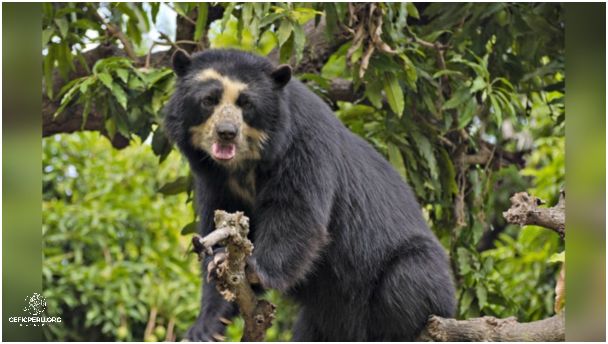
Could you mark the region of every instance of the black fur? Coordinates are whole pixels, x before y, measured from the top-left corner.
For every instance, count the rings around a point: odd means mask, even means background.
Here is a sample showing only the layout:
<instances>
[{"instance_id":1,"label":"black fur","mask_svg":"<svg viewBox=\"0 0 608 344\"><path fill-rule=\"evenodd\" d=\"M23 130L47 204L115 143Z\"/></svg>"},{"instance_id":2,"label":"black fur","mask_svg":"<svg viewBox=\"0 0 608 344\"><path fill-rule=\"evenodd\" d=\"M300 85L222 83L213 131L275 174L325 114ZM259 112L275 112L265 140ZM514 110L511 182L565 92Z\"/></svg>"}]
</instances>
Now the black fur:
<instances>
[{"instance_id":1,"label":"black fur","mask_svg":"<svg viewBox=\"0 0 608 344\"><path fill-rule=\"evenodd\" d=\"M455 309L454 287L445 251L426 225L415 197L399 175L374 148L345 128L323 101L295 79L284 81L286 69L279 72L264 58L233 50L210 50L193 56L178 81L176 90L166 110L166 127L170 136L187 158L196 177L196 192L203 236L213 230L213 211L219 208L230 212L242 210L251 218L251 237L255 246L253 264L265 286L282 291L296 299L302 307L294 330L294 340L321 341L337 341L412 340L424 326L429 315L452 316ZM230 172L201 151L189 145L188 127L204 122L206 114L199 108L201 87L191 76L207 67L248 85L248 93L254 104L245 111L244 119L247 124L268 134L269 138L259 161L245 163L239 171ZM208 340L212 334L224 330L218 318L234 315L235 307L222 300L212 283L205 282L201 315L187 336L192 340ZM244 174L252 168L255 172L255 202L252 206L231 193L225 182L231 174Z\"/></svg>"}]
</instances>

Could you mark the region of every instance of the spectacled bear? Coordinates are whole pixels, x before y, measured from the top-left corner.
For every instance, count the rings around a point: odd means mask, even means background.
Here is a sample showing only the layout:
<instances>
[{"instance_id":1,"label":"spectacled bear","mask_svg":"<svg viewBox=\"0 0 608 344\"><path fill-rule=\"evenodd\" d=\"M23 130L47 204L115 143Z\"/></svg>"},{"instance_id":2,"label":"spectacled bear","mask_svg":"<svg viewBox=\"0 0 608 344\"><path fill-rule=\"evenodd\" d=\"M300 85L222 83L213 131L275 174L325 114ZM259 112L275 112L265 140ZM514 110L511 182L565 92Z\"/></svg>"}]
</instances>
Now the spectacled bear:
<instances>
[{"instance_id":1,"label":"spectacled bear","mask_svg":"<svg viewBox=\"0 0 608 344\"><path fill-rule=\"evenodd\" d=\"M177 77L176 88L165 110L165 127L168 135L189 161L195 180L197 209L202 225L201 234L206 235L213 230L214 210L243 211L251 220L250 236L255 248L250 264L260 278L263 287L276 289L290 296L300 304L300 311L292 334L295 341L406 341L415 339L431 314L450 318L455 310L454 288L446 253L423 219L420 208L410 188L393 168L372 146L349 131L321 99L292 77L292 70L287 64L276 67L266 58L235 50L208 50L191 56L179 50L173 57L173 67ZM212 340L224 331L223 319L236 315L236 307L222 299L212 281L204 281L202 307L197 321L186 334L191 341ZM202 264L206 276L208 261Z\"/></svg>"}]
</instances>

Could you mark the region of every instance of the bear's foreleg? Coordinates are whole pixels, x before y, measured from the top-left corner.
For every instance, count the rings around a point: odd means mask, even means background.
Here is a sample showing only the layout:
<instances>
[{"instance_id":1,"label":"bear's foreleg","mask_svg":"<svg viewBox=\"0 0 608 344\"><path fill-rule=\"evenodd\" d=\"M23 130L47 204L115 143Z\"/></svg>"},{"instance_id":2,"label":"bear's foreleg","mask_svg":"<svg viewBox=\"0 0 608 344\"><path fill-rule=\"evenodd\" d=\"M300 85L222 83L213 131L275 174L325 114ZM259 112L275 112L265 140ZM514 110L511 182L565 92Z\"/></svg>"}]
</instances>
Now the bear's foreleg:
<instances>
[{"instance_id":1,"label":"bear's foreleg","mask_svg":"<svg viewBox=\"0 0 608 344\"><path fill-rule=\"evenodd\" d=\"M264 287L285 291L302 281L311 270L330 240L327 228L330 216L332 195L332 190L311 182L314 178L314 174L309 174L306 180L299 181L298 175L285 178L289 182L276 181L265 190L258 198L255 220L254 247L252 259L253 267Z\"/></svg>"},{"instance_id":2,"label":"bear's foreleg","mask_svg":"<svg viewBox=\"0 0 608 344\"><path fill-rule=\"evenodd\" d=\"M236 315L238 311L236 305L226 301L219 293L216 288L215 282L208 270L209 264L214 257L207 257L202 261L203 273L203 293L201 310L195 324L192 325L188 331L186 338L191 341L220 341L224 334L226 326L229 320ZM214 256L223 253L223 248L221 249L216 249Z\"/></svg>"}]
</instances>

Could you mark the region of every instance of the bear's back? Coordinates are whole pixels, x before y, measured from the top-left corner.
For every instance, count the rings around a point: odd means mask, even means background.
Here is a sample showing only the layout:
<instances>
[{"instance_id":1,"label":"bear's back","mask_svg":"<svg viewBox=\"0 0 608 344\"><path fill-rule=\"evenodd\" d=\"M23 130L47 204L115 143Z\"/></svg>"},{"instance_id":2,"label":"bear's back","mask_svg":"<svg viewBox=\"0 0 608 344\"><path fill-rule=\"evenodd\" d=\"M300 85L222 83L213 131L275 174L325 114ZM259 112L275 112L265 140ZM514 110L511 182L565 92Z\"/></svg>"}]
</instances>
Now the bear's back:
<instances>
[{"instance_id":1,"label":"bear's back","mask_svg":"<svg viewBox=\"0 0 608 344\"><path fill-rule=\"evenodd\" d=\"M337 183L330 227L330 231L344 239L334 241L342 246L339 251L343 252L353 263L372 266L379 257L378 252L401 241L405 243L415 237L433 238L424 220L420 208L410 187L387 161L370 144L347 129L331 110L328 105L299 81L293 79L286 88L286 100L293 122L295 136L301 136L295 141L300 145L312 145L306 152L315 152L316 156L313 160L320 162L320 166L329 163L332 169L331 174ZM362 233L367 231L373 231L374 241ZM374 254L369 250L370 246L377 250ZM361 253L373 254L373 256L361 255Z\"/></svg>"}]
</instances>

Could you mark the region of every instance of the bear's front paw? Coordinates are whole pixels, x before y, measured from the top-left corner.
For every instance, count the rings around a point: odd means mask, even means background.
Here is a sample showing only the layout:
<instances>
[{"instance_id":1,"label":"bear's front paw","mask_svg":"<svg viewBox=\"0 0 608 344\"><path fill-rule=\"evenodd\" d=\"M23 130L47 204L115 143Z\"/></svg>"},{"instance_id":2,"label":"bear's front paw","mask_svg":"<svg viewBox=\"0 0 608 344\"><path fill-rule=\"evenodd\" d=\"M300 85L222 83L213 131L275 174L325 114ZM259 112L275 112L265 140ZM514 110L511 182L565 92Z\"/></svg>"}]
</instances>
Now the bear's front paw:
<instances>
[{"instance_id":1,"label":"bear's front paw","mask_svg":"<svg viewBox=\"0 0 608 344\"><path fill-rule=\"evenodd\" d=\"M225 341L226 338L223 334L225 325L230 321L226 320L226 322L222 323L218 321L218 326L212 327L214 326L206 326L205 323L198 322L188 329L186 336L186 340L194 342L218 342Z\"/></svg>"}]
</instances>

